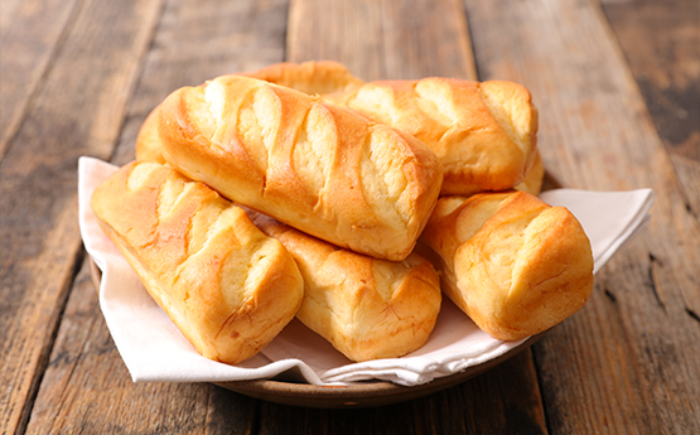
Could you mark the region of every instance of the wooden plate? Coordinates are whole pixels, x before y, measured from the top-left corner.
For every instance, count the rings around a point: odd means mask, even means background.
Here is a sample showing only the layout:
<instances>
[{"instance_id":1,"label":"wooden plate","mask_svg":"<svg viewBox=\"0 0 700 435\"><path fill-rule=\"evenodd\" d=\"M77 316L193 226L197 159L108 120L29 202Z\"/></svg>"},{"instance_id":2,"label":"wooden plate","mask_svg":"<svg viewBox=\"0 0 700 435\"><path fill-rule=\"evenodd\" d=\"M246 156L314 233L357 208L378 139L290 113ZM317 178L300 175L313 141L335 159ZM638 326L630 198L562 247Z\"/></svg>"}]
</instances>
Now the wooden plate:
<instances>
[{"instance_id":1,"label":"wooden plate","mask_svg":"<svg viewBox=\"0 0 700 435\"><path fill-rule=\"evenodd\" d=\"M529 347L541 338L547 331L532 337L503 355L476 366L470 367L461 372L434 380L426 384L410 387L406 387L383 381L368 381L346 386L319 386L283 379L259 380L214 383L219 386L254 398L287 405L320 408L356 408L382 406L410 400L422 397L456 385L481 374L511 358ZM101 271L90 257L90 272L95 289L100 289ZM542 191L561 187L561 183L547 171L544 178Z\"/></svg>"}]
</instances>

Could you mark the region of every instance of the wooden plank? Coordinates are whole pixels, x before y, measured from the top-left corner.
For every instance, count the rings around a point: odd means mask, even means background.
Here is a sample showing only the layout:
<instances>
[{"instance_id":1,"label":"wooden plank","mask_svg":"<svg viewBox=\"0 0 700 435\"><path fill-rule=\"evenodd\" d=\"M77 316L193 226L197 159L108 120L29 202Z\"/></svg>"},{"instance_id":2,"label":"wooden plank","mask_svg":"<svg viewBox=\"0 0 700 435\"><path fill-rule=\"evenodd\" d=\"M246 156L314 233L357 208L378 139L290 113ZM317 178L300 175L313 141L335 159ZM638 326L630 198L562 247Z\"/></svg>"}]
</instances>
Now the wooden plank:
<instances>
[{"instance_id":1,"label":"wooden plank","mask_svg":"<svg viewBox=\"0 0 700 435\"><path fill-rule=\"evenodd\" d=\"M28 428L28 433L62 433L67 432L108 433L251 433L255 414L255 400L206 384L133 384L110 338L97 304L95 293L83 269L79 275L69 298L42 383L37 395ZM209 2L203 4L196 0L170 0L162 7L158 5L154 12L163 12L156 20L158 30L143 61L143 68L130 98L123 127L113 161L120 164L133 159L134 141L142 120L168 93L180 86L197 84L221 74L258 68L266 64L283 61L287 6L285 1ZM106 150L99 156L109 160L112 150Z\"/></svg>"},{"instance_id":2,"label":"wooden plank","mask_svg":"<svg viewBox=\"0 0 700 435\"><path fill-rule=\"evenodd\" d=\"M441 422L432 422L437 428L436 434L457 433L514 433L547 434L544 410L538 384L537 374L534 366L532 353L528 350L483 375L456 388L445 391L440 401L440 409L444 409L444 417ZM419 414L420 408L415 408L414 413Z\"/></svg>"},{"instance_id":3,"label":"wooden plank","mask_svg":"<svg viewBox=\"0 0 700 435\"><path fill-rule=\"evenodd\" d=\"M0 112L0 161L4 155L10 139L17 131L27 109L30 99L35 93L55 54L60 48L63 35L76 11L76 0L65 1L61 0L4 0L0 17L0 45L2 49L0 57L0 100L3 106Z\"/></svg>"},{"instance_id":4,"label":"wooden plank","mask_svg":"<svg viewBox=\"0 0 700 435\"><path fill-rule=\"evenodd\" d=\"M530 351L524 352L481 376L451 388L421 399L376 408L339 410L301 408L264 402L260 405L260 435L325 433L341 435L350 434L364 435L443 434L516 433L539 434L547 433L537 385L537 376L531 363Z\"/></svg>"},{"instance_id":5,"label":"wooden plank","mask_svg":"<svg viewBox=\"0 0 700 435\"><path fill-rule=\"evenodd\" d=\"M19 129L12 137L0 166L0 277L0 348L3 358L0 368L0 382L9 393L9 400L0 402L0 420L8 432L20 430L26 422L53 340L58 320L82 254L77 224L77 158L83 154L108 157L117 138L127 96L134 80L139 61L148 44L150 30L155 22L159 5L157 1L139 0L120 2L88 1L81 2L46 75L33 98ZM114 26L115 18L121 25Z\"/></svg>"},{"instance_id":6,"label":"wooden plank","mask_svg":"<svg viewBox=\"0 0 700 435\"><path fill-rule=\"evenodd\" d=\"M99 308L98 297L91 280L86 261L76 278L37 399L26 432L32 434L65 433L165 433L171 434L208 433L247 433L255 411L255 401L226 391L209 384L142 383L133 384L110 336Z\"/></svg>"},{"instance_id":7,"label":"wooden plank","mask_svg":"<svg viewBox=\"0 0 700 435\"><path fill-rule=\"evenodd\" d=\"M693 0L675 0L660 2L649 0L620 1L616 0L603 0L604 10L620 43L656 128L671 158L684 191L687 203L696 217L700 217L700 128L700 2Z\"/></svg>"},{"instance_id":8,"label":"wooden plank","mask_svg":"<svg viewBox=\"0 0 700 435\"><path fill-rule=\"evenodd\" d=\"M599 5L593 1L483 2L466 0L478 66L483 79L500 78L521 82L530 89L540 110L540 147L546 164L569 186L599 190L621 190L644 187L653 187L656 197L651 224L598 274L592 298L582 311L562 324L534 347L550 429L554 433L592 433L598 431L634 433L695 433L700 431L700 376L699 329L700 295L697 272L700 261L700 231L697 221L687 207L671 162L655 129L636 85Z\"/></svg>"},{"instance_id":9,"label":"wooden plank","mask_svg":"<svg viewBox=\"0 0 700 435\"><path fill-rule=\"evenodd\" d=\"M352 72L365 80L396 79L415 79L431 76L441 76L476 79L476 70L471 53L471 45L463 8L458 0L424 1L403 2L394 0L364 1L343 0L331 2L320 0L291 0L289 15L289 30L287 40L287 60L295 62L325 59L334 60L344 63Z\"/></svg>"},{"instance_id":10,"label":"wooden plank","mask_svg":"<svg viewBox=\"0 0 700 435\"><path fill-rule=\"evenodd\" d=\"M129 104L124 125L113 162L117 164L123 164L134 159L134 146L139 129L149 112L172 92L182 86L195 86L220 75L243 71L250 71L284 60L284 46L287 12L287 0L256 1L252 0L230 2L220 1L199 2L186 0L171 0L167 4L137 87Z\"/></svg>"}]
</instances>

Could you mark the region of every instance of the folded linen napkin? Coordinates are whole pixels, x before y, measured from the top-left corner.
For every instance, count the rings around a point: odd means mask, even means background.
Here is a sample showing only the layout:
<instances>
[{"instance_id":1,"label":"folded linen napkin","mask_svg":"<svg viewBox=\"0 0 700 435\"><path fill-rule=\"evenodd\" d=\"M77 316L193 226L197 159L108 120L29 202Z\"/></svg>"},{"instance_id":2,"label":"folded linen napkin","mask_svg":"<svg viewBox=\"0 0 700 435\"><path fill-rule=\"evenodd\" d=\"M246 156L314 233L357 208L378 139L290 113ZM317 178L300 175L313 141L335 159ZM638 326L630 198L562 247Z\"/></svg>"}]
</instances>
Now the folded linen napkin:
<instances>
[{"instance_id":1,"label":"folded linen napkin","mask_svg":"<svg viewBox=\"0 0 700 435\"><path fill-rule=\"evenodd\" d=\"M118 168L95 158L82 157L79 162L79 215L81 233L86 249L103 273L99 292L101 309L118 350L135 382L223 382L272 378L295 368L307 382L317 385L336 385L371 379L383 380L406 386L419 385L440 377L448 376L498 357L522 344L525 340L510 342L495 339L478 329L474 323L449 301L445 299L435 328L429 340L421 349L401 358L383 359L355 364L338 352L325 340L294 320L259 354L237 365L230 365L212 361L200 356L149 295L116 247L101 229L90 207L90 199L95 188ZM560 189L543 193L540 197L549 204L565 206L579 219L592 244L596 273L620 247L648 223L653 194L651 189L606 193Z\"/></svg>"}]
</instances>

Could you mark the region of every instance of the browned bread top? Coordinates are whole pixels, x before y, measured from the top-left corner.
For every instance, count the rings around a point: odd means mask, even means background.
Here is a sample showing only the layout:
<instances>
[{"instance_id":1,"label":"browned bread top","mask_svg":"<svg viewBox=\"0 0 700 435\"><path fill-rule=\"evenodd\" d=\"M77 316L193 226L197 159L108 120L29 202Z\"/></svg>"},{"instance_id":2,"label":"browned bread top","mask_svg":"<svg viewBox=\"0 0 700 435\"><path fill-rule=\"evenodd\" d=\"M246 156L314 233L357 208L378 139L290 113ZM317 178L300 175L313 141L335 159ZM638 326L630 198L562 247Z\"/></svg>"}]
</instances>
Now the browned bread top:
<instances>
[{"instance_id":1,"label":"browned bread top","mask_svg":"<svg viewBox=\"0 0 700 435\"><path fill-rule=\"evenodd\" d=\"M454 194L467 195L482 191L497 191L511 188L524 180L534 161L538 123L537 111L531 100L530 93L522 86L508 81L489 81L481 83L472 81L432 77L416 81L380 81L367 83L355 91L326 95L325 100L341 106L348 107L376 121L412 134L431 148L439 156L445 175L441 195Z\"/></svg>"},{"instance_id":2,"label":"browned bread top","mask_svg":"<svg viewBox=\"0 0 700 435\"><path fill-rule=\"evenodd\" d=\"M169 96L160 107L158 129L166 161L191 178L208 184L230 199L256 209L296 228L337 245L379 258L402 260L409 255L436 202L442 180L442 170L435 154L414 137L383 125L372 122L350 110L325 103L295 90L240 76L224 76L211 81L204 86L182 88Z\"/></svg>"},{"instance_id":3,"label":"browned bread top","mask_svg":"<svg viewBox=\"0 0 700 435\"><path fill-rule=\"evenodd\" d=\"M244 72L235 74L263 80L275 84L288 87L307 94L312 95L349 91L359 88L364 82L350 73L345 66L340 63L332 61L310 61L302 63L294 63L288 62L273 64L252 72ZM149 115L140 130L136 144L136 156L137 160L165 163L158 137L156 107Z\"/></svg>"}]
</instances>

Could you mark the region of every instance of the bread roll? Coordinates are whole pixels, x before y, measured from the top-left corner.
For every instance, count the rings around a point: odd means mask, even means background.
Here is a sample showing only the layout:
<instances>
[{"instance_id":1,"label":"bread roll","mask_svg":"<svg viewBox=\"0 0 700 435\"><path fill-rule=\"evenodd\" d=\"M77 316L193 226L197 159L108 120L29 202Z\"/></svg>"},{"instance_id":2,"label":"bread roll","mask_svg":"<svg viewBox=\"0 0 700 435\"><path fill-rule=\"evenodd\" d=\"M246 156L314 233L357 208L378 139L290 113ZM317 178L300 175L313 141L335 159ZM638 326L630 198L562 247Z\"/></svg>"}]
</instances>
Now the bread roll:
<instances>
[{"instance_id":1,"label":"bread roll","mask_svg":"<svg viewBox=\"0 0 700 435\"><path fill-rule=\"evenodd\" d=\"M420 348L428 339L435 325L440 308L441 296L438 276L431 263L414 253L401 263L375 259L342 249L293 229L265 216L259 214L252 219L266 234L279 239L296 260L304 280L304 299L296 317L309 328L325 338L338 350L353 361L366 361L371 359L400 357Z\"/></svg>"},{"instance_id":2,"label":"bread roll","mask_svg":"<svg viewBox=\"0 0 700 435\"><path fill-rule=\"evenodd\" d=\"M286 62L274 64L260 69L256 71L237 74L255 78L279 85L291 88L310 95L319 95L338 92L347 92L359 88L364 82L350 73L345 66L340 63L332 61L310 61L299 64Z\"/></svg>"},{"instance_id":3,"label":"bread roll","mask_svg":"<svg viewBox=\"0 0 700 435\"><path fill-rule=\"evenodd\" d=\"M232 200L264 213L305 232L332 243L373 257L401 261L410 254L436 203L442 180L442 170L434 153L411 135L369 121L350 110L323 103L314 98L294 90L241 76L224 76L208 82L205 86L181 88L166 99L159 109L158 133L167 162L192 179L204 182Z\"/></svg>"},{"instance_id":4,"label":"bread roll","mask_svg":"<svg viewBox=\"0 0 700 435\"><path fill-rule=\"evenodd\" d=\"M294 260L278 241L265 235L255 227L242 209L225 200L205 185L187 180L169 167L153 163L135 163L124 166L95 190L91 204L103 228L138 275L153 298L200 353L207 358L227 363L237 363L254 355L270 342L295 315L303 296L303 282Z\"/></svg>"},{"instance_id":5,"label":"bread roll","mask_svg":"<svg viewBox=\"0 0 700 435\"><path fill-rule=\"evenodd\" d=\"M367 83L355 91L324 96L324 100L355 110L371 119L409 133L421 140L438 155L444 171L444 179L441 195L457 194L467 195L483 191L497 191L511 188L525 179L534 161L536 148L537 112L529 93L523 86L511 82L499 81L478 82L441 78L427 78L416 81L384 81Z\"/></svg>"},{"instance_id":6,"label":"bread roll","mask_svg":"<svg viewBox=\"0 0 700 435\"><path fill-rule=\"evenodd\" d=\"M593 285L593 260L589 241L578 221L568 210L562 207L551 207L535 197L524 192L478 194L466 199L458 197L445 197L441 199L421 239L437 255L433 260L441 273L443 290L454 303L461 309L483 330L494 337L506 340L517 340L543 331L557 324L580 309L588 299Z\"/></svg>"}]
</instances>

